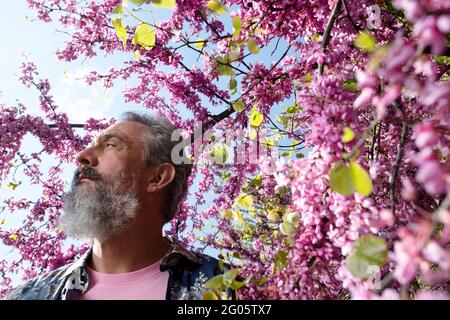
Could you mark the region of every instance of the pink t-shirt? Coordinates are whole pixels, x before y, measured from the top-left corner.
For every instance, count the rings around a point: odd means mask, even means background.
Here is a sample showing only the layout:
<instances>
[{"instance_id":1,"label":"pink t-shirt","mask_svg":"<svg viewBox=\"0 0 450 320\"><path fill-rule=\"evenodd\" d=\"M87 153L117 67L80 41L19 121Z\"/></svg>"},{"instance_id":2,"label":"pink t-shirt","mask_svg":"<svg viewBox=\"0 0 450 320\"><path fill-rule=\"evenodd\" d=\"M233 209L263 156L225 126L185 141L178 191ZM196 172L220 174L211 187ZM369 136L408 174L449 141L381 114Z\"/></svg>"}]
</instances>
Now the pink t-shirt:
<instances>
[{"instance_id":1,"label":"pink t-shirt","mask_svg":"<svg viewBox=\"0 0 450 320\"><path fill-rule=\"evenodd\" d=\"M165 300L169 274L167 271L161 272L159 268L161 260L149 266L139 270L122 274L111 274L99 273L88 267L86 268L89 278L89 287L85 294L74 299L79 300Z\"/></svg>"}]
</instances>

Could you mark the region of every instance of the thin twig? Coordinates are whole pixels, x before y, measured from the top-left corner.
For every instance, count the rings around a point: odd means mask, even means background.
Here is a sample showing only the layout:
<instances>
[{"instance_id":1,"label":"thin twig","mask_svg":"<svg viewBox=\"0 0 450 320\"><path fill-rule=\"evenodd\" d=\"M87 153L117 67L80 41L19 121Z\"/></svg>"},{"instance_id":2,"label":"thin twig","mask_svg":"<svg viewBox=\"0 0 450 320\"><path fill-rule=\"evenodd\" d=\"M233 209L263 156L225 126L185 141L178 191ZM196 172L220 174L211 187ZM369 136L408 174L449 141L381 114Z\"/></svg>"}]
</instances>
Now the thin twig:
<instances>
[{"instance_id":1,"label":"thin twig","mask_svg":"<svg viewBox=\"0 0 450 320\"><path fill-rule=\"evenodd\" d=\"M395 213L395 187L396 181L398 174L399 167L403 157L403 148L406 140L407 132L408 134L409 125L405 122L403 122L402 126L402 130L400 140L397 149L396 161L392 171L390 182L390 192L391 210L394 215Z\"/></svg>"},{"instance_id":2,"label":"thin twig","mask_svg":"<svg viewBox=\"0 0 450 320\"><path fill-rule=\"evenodd\" d=\"M333 26L336 19L340 11L342 4L342 0L338 0L330 16L326 26L325 32L324 32L321 44L320 49L322 53L324 52L330 40L330 37ZM324 67L323 63L320 63L318 69L319 67L319 75L322 75L324 70L323 71Z\"/></svg>"},{"instance_id":3,"label":"thin twig","mask_svg":"<svg viewBox=\"0 0 450 320\"><path fill-rule=\"evenodd\" d=\"M83 124L70 124L69 122L69 126L73 128L84 128L85 125ZM51 128L56 128L60 126L57 124L48 124L48 127Z\"/></svg>"},{"instance_id":4,"label":"thin twig","mask_svg":"<svg viewBox=\"0 0 450 320\"><path fill-rule=\"evenodd\" d=\"M344 7L345 13L346 11L346 16L349 20L356 32L359 32L360 30L359 26L357 25L356 24L352 18L349 11L345 0L342 0L342 3Z\"/></svg>"}]
</instances>

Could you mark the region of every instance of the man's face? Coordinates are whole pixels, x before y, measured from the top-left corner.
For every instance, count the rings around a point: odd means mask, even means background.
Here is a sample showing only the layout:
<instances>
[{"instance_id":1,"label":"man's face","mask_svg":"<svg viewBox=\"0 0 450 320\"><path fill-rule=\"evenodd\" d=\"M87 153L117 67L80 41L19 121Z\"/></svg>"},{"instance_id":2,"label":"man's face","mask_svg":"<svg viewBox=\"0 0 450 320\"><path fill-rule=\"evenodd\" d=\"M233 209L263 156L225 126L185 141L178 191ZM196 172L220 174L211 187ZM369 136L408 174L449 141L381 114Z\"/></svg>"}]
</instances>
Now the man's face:
<instances>
[{"instance_id":1,"label":"man's face","mask_svg":"<svg viewBox=\"0 0 450 320\"><path fill-rule=\"evenodd\" d=\"M144 162L142 158L142 151L144 146L142 140L146 127L138 122L130 121L124 121L111 126L95 139L91 146L79 153L76 158L81 167L76 170L72 184L72 188L64 197L63 213L60 219L62 226L67 233L79 238L95 238L101 241L105 240L124 231L133 219L139 206L139 193L142 189L142 185L139 179L144 168Z\"/></svg>"},{"instance_id":2,"label":"man's face","mask_svg":"<svg viewBox=\"0 0 450 320\"><path fill-rule=\"evenodd\" d=\"M128 173L143 169L144 165L142 154L144 146L142 139L147 127L140 123L132 121L122 121L110 127L97 137L90 146L79 153L76 157L77 161L81 166L94 168L100 175L106 175L113 176L122 173ZM89 178L82 175L80 179L80 183L92 183Z\"/></svg>"}]
</instances>

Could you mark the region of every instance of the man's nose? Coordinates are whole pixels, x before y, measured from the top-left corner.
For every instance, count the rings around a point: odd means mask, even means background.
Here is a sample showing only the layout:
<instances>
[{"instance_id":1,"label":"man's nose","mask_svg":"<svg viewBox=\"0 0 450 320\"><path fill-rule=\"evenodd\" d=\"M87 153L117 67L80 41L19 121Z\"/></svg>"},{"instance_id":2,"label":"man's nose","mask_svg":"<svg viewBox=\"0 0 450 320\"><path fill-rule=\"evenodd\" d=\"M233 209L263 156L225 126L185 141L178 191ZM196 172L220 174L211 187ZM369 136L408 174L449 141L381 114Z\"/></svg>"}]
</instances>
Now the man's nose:
<instances>
[{"instance_id":1,"label":"man's nose","mask_svg":"<svg viewBox=\"0 0 450 320\"><path fill-rule=\"evenodd\" d=\"M97 156L95 154L95 150L94 152L93 147L90 147L83 150L76 155L76 161L82 166L88 166L93 167L97 166L98 162Z\"/></svg>"}]
</instances>

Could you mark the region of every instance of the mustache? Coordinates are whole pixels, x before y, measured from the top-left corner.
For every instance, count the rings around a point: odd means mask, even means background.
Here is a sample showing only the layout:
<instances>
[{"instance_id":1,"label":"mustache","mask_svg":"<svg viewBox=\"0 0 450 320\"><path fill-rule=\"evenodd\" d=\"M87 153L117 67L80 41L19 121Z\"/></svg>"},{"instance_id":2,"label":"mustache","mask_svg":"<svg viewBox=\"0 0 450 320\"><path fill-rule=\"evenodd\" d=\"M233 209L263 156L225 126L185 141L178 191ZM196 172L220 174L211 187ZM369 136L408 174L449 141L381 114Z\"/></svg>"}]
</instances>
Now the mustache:
<instances>
[{"instance_id":1,"label":"mustache","mask_svg":"<svg viewBox=\"0 0 450 320\"><path fill-rule=\"evenodd\" d=\"M103 177L99 174L97 170L91 167L80 167L75 170L74 176L72 182L72 188L78 186L81 182L79 177L81 173L84 177L93 181L99 181L103 180Z\"/></svg>"}]
</instances>

